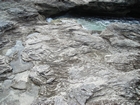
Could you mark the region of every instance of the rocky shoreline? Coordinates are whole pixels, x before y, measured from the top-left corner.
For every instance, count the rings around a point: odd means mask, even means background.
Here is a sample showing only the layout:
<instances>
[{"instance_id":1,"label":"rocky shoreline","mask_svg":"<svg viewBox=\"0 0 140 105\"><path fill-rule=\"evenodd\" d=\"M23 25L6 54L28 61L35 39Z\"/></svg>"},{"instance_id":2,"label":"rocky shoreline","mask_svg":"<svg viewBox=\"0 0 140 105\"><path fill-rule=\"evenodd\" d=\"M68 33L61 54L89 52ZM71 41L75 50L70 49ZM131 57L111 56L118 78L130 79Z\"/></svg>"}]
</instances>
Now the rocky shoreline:
<instances>
[{"instance_id":1,"label":"rocky shoreline","mask_svg":"<svg viewBox=\"0 0 140 105\"><path fill-rule=\"evenodd\" d=\"M140 103L140 32L140 24L126 24L115 23L108 26L102 32L96 33L85 29L73 19L66 18L53 20L50 22L46 22L44 16L51 16L68 10L76 5L81 5L90 4L91 0L83 1L73 0L62 2L55 4L59 1L43 0L21 0L14 2L16 1L0 1L0 13L2 14L0 18L0 105L139 105ZM132 0L127 4L129 5L134 4L139 1ZM92 3L96 1L92 0Z\"/></svg>"}]
</instances>

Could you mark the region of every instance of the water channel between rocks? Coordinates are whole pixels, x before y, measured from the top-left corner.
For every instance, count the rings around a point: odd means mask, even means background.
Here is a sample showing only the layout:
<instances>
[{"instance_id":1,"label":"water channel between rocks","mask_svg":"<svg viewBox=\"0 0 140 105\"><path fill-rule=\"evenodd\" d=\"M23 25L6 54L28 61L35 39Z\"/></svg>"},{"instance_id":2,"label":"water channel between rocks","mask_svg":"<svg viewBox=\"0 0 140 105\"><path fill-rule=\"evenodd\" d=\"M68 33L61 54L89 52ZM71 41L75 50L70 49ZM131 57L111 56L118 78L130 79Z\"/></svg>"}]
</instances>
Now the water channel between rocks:
<instances>
[{"instance_id":1,"label":"water channel between rocks","mask_svg":"<svg viewBox=\"0 0 140 105\"><path fill-rule=\"evenodd\" d=\"M14 102L16 103L15 105L18 103L21 105L27 105L31 104L33 100L37 97L38 93L38 87L36 86L31 86L31 84L26 84L26 83L28 80L29 72L28 70L33 67L33 64L29 62L26 62L22 60L21 54L24 48L23 44L22 46L22 41L18 40L15 40L16 44L15 46L11 46L11 49L9 49L8 48L7 53L4 48L5 56L10 57L14 56L15 53L17 53L17 57L10 62L10 65L13 69L13 73L14 73L13 77L11 76L9 80L5 80L2 84L2 88L7 87L5 88L9 88L11 85L8 84L12 84L12 87L11 89L6 89L9 91L6 91L6 90L0 93L0 103L3 103L1 104L5 105L4 102L7 101L7 103L12 101L13 103L12 105L14 105ZM107 18L89 17L79 17L81 18L76 17L72 17L62 16L63 17L53 18L47 18L46 21L49 22L55 21L60 19L63 20L63 18L66 19L75 19L77 22L78 23L82 25L82 27L88 30L93 31L101 31L105 29L109 24L117 22L118 23L125 23L134 24L132 23L139 24L140 22L140 21L132 18L122 19ZM24 86L20 87L20 82L24 83L21 85L25 84ZM13 85L14 83L15 85L14 87ZM18 90L13 90L16 89ZM25 91L26 89L26 93ZM23 91L20 91L21 90ZM17 101L19 102L16 102ZM20 104L21 103L23 104Z\"/></svg>"},{"instance_id":2,"label":"water channel between rocks","mask_svg":"<svg viewBox=\"0 0 140 105\"><path fill-rule=\"evenodd\" d=\"M124 18L108 17L81 17L77 16L79 17L75 16L76 17L72 16L66 15L65 16L61 16L56 18L47 18L46 20L47 22L51 22L52 20L63 19L63 18L68 19L75 19L77 22L78 23L82 25L83 27L84 28L88 30L99 31L103 31L109 24L116 23L121 23L136 24L140 24L140 20L135 18L129 18L131 17Z\"/></svg>"}]
</instances>

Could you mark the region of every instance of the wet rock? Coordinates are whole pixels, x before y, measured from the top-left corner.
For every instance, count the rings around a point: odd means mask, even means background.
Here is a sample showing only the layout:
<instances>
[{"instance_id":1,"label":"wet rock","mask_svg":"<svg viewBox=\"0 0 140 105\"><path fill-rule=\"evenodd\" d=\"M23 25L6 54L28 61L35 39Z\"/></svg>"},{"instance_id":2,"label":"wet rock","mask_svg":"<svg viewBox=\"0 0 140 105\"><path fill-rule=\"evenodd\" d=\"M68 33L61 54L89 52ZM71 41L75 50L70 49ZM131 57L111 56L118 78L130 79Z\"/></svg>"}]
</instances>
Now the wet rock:
<instances>
[{"instance_id":1,"label":"wet rock","mask_svg":"<svg viewBox=\"0 0 140 105\"><path fill-rule=\"evenodd\" d=\"M25 81L17 81L19 82L14 82L11 87L15 89L22 90L26 90L27 89L27 85Z\"/></svg>"}]
</instances>

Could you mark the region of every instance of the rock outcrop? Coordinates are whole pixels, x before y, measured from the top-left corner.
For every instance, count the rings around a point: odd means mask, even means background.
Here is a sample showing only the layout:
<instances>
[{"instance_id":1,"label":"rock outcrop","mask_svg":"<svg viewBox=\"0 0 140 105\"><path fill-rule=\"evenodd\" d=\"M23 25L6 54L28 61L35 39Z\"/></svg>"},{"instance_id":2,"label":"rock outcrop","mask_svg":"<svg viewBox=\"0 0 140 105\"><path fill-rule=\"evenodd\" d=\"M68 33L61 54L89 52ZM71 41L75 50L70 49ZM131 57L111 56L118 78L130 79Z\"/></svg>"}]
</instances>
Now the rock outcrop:
<instances>
[{"instance_id":1,"label":"rock outcrop","mask_svg":"<svg viewBox=\"0 0 140 105\"><path fill-rule=\"evenodd\" d=\"M128 31L132 29L138 30L139 26L132 25L126 24L115 24L110 26L98 36L90 35L92 34L84 29L73 20L65 19L57 21L52 22L47 25L35 27L35 31L39 33L34 33L27 36L27 40L25 46L25 48L22 54L24 61L32 61L36 66L32 69L29 77L34 84L40 87L39 92L40 98L34 101L32 105L46 104L50 104L61 105L59 104L68 105L74 105L72 104L81 105L92 105L97 104L101 105L110 104L126 104L128 105L139 104L139 91L135 96L135 89L132 89L133 92L131 92L132 96L128 95L129 88L125 89L129 83L131 86L131 84L139 86L138 82L131 82L134 81L139 81L139 69L140 71L139 62L139 41L135 40L135 37L133 40L125 37L122 35L128 35L132 36L137 34L135 32L131 35L126 33L122 34L121 33L124 28ZM117 43L112 44L109 39L114 37L127 39L131 40L133 45L125 42L125 44L120 46L120 41L116 39ZM137 43L135 47L134 43ZM122 27L117 27L119 25ZM112 34L108 32L113 32Z\"/></svg>"},{"instance_id":2,"label":"rock outcrop","mask_svg":"<svg viewBox=\"0 0 140 105\"><path fill-rule=\"evenodd\" d=\"M140 12L138 11L136 10L138 10L140 1L138 0L88 0L84 5L80 5L75 8L74 11L78 11L75 13L79 13L78 12L83 14L84 12L84 14L97 15L103 15L107 16L105 15L114 16L138 16L138 17L140 16Z\"/></svg>"},{"instance_id":3,"label":"rock outcrop","mask_svg":"<svg viewBox=\"0 0 140 105\"><path fill-rule=\"evenodd\" d=\"M139 13L140 5L140 1L138 0L71 0L62 2L58 2L55 0L54 0L47 2L47 0L39 0L41 1L34 0L36 7L40 14L47 16L50 16L62 13L63 12L71 11L71 12L76 14L93 15L99 15L120 16L133 16L140 17L140 11Z\"/></svg>"},{"instance_id":4,"label":"rock outcrop","mask_svg":"<svg viewBox=\"0 0 140 105\"><path fill-rule=\"evenodd\" d=\"M140 31L140 25L132 24L123 24L117 23L111 24L104 30L100 33L96 33L85 29L72 18L65 18L53 20L49 22L44 21L42 16L38 13L48 16L54 15L64 11L67 11L71 9L82 5L83 7L89 5L93 6L94 4L106 7L107 2L113 7L115 5L117 6L121 4L121 8L134 5L138 1L130 0L129 3L123 0L114 1L110 0L102 1L104 0L98 0L98 2L94 0L73 0L61 2L48 0L23 0L16 2L10 1L0 1L0 12L2 15L0 18L1 22L0 23L0 85L0 104L3 105L139 105L140 103ZM114 7L115 12L119 7ZM101 12L104 9L100 7Z\"/></svg>"}]
</instances>

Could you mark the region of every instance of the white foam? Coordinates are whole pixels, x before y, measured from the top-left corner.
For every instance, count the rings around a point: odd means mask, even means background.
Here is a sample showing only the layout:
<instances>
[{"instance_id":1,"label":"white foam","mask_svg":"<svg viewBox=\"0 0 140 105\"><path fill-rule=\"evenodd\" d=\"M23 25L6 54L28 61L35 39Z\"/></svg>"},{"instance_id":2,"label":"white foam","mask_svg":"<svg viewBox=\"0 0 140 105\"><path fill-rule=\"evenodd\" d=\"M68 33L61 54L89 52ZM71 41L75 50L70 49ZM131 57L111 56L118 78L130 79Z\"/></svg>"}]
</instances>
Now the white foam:
<instances>
[{"instance_id":1,"label":"white foam","mask_svg":"<svg viewBox=\"0 0 140 105\"><path fill-rule=\"evenodd\" d=\"M53 19L51 18L47 18L46 21L50 23Z\"/></svg>"}]
</instances>

